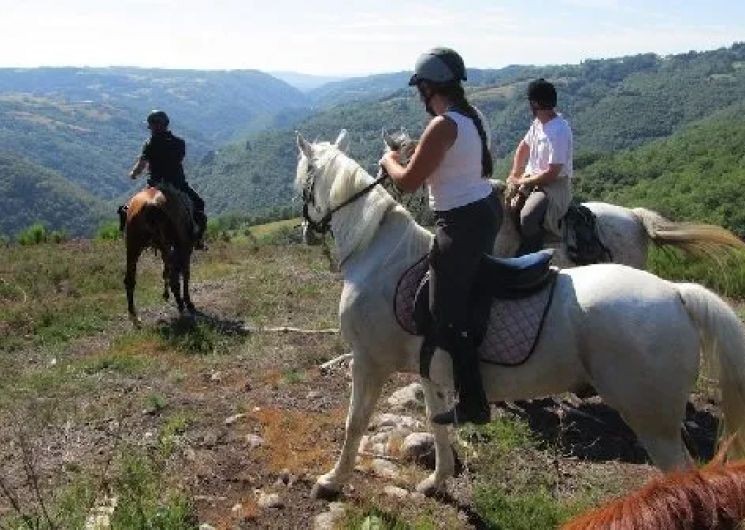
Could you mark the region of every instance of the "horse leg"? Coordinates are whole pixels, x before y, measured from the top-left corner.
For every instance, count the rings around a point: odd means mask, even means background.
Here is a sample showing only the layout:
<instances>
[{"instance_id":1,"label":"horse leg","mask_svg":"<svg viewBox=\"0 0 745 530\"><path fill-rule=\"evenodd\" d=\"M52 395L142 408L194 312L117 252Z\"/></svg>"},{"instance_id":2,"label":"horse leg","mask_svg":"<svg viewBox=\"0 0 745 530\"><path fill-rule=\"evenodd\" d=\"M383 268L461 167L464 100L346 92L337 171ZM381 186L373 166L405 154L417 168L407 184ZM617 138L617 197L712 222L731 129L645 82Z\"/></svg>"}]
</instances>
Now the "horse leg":
<instances>
[{"instance_id":1,"label":"horse leg","mask_svg":"<svg viewBox=\"0 0 745 530\"><path fill-rule=\"evenodd\" d=\"M128 311L129 317L135 327L141 326L141 321L137 314L134 302L134 291L136 283L136 279L137 263L143 248L127 240L126 271L124 281L126 292L128 307Z\"/></svg>"},{"instance_id":2,"label":"horse leg","mask_svg":"<svg viewBox=\"0 0 745 530\"><path fill-rule=\"evenodd\" d=\"M433 495L441 490L445 480L454 474L455 464L449 439L448 426L430 423L434 438L436 464L434 472L428 477L419 483L416 488L419 492L428 495ZM429 379L422 379L422 385L424 393L427 417L430 418L439 413L446 411L447 407L441 389Z\"/></svg>"},{"instance_id":3,"label":"horse leg","mask_svg":"<svg viewBox=\"0 0 745 530\"><path fill-rule=\"evenodd\" d=\"M327 499L335 497L339 493L353 471L361 438L368 425L371 414L380 395L387 374L371 366L355 355L352 370L352 392L346 424L345 438L341 453L333 470L319 477L311 492L314 497Z\"/></svg>"},{"instance_id":4,"label":"horse leg","mask_svg":"<svg viewBox=\"0 0 745 530\"><path fill-rule=\"evenodd\" d=\"M178 308L179 314L182 314L184 310L184 303L181 294L180 276L181 270L179 259L179 250L175 248L168 253L169 267L169 282L171 290Z\"/></svg>"},{"instance_id":5,"label":"horse leg","mask_svg":"<svg viewBox=\"0 0 745 530\"><path fill-rule=\"evenodd\" d=\"M168 253L163 251L161 248L161 253L163 264L163 270L162 274L163 282L163 292L162 297L164 301L169 301L169 289L170 267Z\"/></svg>"},{"instance_id":6,"label":"horse leg","mask_svg":"<svg viewBox=\"0 0 745 530\"><path fill-rule=\"evenodd\" d=\"M190 293L189 289L190 281L190 270L191 250L186 250L183 260L183 295L186 308L188 312L192 314L196 311L194 306L190 298Z\"/></svg>"}]
</instances>

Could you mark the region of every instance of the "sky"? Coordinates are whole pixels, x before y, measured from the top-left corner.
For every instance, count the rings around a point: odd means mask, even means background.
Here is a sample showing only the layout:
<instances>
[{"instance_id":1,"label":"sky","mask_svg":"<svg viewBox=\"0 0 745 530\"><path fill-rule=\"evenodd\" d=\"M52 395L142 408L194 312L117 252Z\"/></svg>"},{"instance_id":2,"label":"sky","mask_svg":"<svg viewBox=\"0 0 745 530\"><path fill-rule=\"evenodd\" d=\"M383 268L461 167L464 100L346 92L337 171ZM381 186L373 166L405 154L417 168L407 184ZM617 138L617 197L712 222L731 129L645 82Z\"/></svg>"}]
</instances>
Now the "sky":
<instances>
[{"instance_id":1,"label":"sky","mask_svg":"<svg viewBox=\"0 0 745 530\"><path fill-rule=\"evenodd\" d=\"M266 71L292 71L322 75L354 75L409 70L420 53L438 44L458 49L469 67L496 68L512 64L555 64L649 52L664 54L716 48L745 40L745 0L440 0L392 2L381 0L0 0L0 67L71 66L128 66L207 69L258 69Z\"/></svg>"}]
</instances>

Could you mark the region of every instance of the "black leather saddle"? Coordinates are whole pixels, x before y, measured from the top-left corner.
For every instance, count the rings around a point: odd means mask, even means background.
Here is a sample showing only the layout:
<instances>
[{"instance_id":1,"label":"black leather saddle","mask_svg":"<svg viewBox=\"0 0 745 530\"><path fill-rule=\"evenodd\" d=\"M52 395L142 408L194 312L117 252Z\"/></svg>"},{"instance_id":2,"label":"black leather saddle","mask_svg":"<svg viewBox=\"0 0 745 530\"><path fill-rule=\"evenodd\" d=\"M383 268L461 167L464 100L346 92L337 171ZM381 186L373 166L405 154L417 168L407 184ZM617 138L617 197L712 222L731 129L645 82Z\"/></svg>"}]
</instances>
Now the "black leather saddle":
<instances>
[{"instance_id":1,"label":"black leather saddle","mask_svg":"<svg viewBox=\"0 0 745 530\"><path fill-rule=\"evenodd\" d=\"M496 298L505 299L516 299L526 297L547 286L555 276L555 270L551 266L554 249L548 249L516 258L498 258L484 253L470 297L469 310L470 327L476 344L480 344L483 338L486 324L488 321L492 300ZM418 334L424 334L429 329L431 318L429 307L429 275L425 274L416 292L414 304L414 320Z\"/></svg>"}]
</instances>

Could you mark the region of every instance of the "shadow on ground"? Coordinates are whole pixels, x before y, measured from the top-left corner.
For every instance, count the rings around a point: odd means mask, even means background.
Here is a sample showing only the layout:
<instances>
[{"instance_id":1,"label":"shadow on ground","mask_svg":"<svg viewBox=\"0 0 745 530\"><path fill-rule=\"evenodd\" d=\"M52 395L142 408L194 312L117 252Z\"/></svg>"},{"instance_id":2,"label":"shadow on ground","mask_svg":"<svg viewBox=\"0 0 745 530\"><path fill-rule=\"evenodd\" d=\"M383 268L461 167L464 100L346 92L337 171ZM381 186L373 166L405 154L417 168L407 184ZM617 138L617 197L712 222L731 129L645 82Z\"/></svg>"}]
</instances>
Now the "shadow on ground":
<instances>
[{"instance_id":1,"label":"shadow on ground","mask_svg":"<svg viewBox=\"0 0 745 530\"><path fill-rule=\"evenodd\" d=\"M630 463L650 463L647 454L633 432L614 409L603 403L598 396L576 404L565 399L549 398L505 404L506 408L526 421L542 441L559 449L562 453L593 461L610 461L615 460ZM688 402L684 436L689 450L694 458L707 461L715 455L718 421L715 408L706 403L696 404Z\"/></svg>"}]
</instances>

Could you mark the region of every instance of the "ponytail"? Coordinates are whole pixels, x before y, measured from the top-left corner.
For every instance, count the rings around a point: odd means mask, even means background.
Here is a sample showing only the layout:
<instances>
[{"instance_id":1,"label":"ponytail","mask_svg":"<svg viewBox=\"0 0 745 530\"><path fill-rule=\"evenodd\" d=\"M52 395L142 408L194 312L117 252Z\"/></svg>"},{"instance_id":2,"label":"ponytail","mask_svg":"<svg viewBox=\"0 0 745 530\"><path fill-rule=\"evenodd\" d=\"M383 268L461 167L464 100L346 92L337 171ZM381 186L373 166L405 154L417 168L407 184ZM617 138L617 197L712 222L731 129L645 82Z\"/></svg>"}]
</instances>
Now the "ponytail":
<instances>
[{"instance_id":1,"label":"ponytail","mask_svg":"<svg viewBox=\"0 0 745 530\"><path fill-rule=\"evenodd\" d=\"M485 128L479 113L466 99L464 90L461 84L457 82L455 83L449 83L433 87L435 91L449 97L453 103L453 109L463 115L470 118L473 122L476 128L482 144L482 178L491 178L493 171L493 163Z\"/></svg>"}]
</instances>

